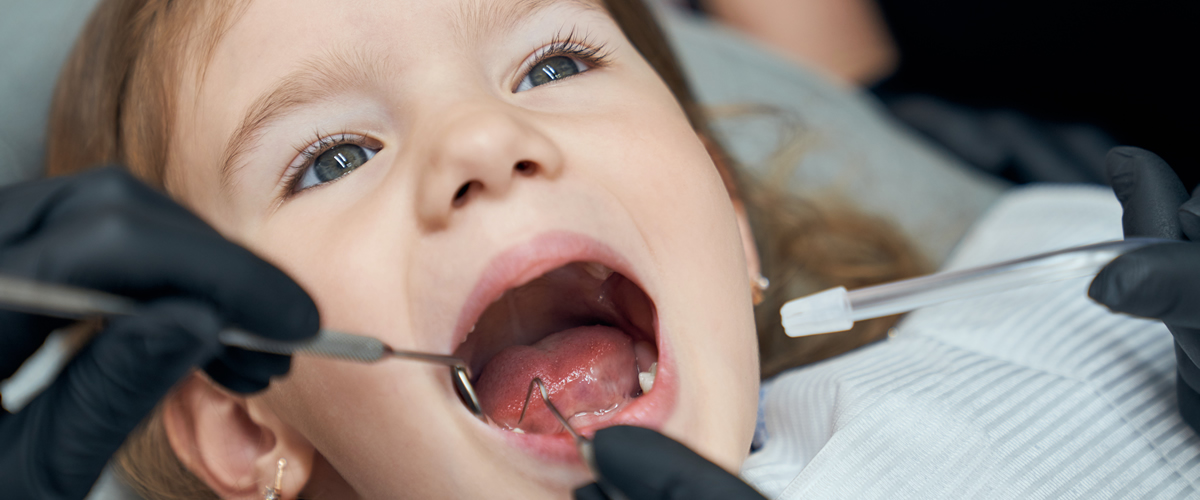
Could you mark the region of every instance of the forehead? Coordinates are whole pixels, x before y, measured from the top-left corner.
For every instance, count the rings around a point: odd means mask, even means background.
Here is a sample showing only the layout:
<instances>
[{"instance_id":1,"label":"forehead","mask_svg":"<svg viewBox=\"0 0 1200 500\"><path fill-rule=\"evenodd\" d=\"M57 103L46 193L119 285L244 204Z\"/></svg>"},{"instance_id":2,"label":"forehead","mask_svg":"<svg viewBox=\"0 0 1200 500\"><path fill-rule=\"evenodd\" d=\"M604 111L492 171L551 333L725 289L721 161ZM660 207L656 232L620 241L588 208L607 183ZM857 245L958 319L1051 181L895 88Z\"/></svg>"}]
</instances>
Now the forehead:
<instances>
[{"instance_id":1,"label":"forehead","mask_svg":"<svg viewBox=\"0 0 1200 500\"><path fill-rule=\"evenodd\" d=\"M413 57L452 45L477 49L497 35L520 39L519 26L548 11L606 13L603 0L251 0L240 3L226 22L219 23L216 33L198 37L211 46L199 59L198 90L210 84L225 88L246 88L258 76L281 76L297 70L319 58L348 54L377 59L376 64L403 63L406 56ZM546 42L531 32L526 42Z\"/></svg>"},{"instance_id":2,"label":"forehead","mask_svg":"<svg viewBox=\"0 0 1200 500\"><path fill-rule=\"evenodd\" d=\"M434 35L438 38L464 42L478 39L487 35L507 32L529 17L547 9L562 8L604 12L603 0L252 0L243 3L239 13L221 35L221 45L232 45L242 56L286 48L300 50L317 48L326 49L336 41L360 38L385 41L406 38L411 44L413 35Z\"/></svg>"}]
</instances>

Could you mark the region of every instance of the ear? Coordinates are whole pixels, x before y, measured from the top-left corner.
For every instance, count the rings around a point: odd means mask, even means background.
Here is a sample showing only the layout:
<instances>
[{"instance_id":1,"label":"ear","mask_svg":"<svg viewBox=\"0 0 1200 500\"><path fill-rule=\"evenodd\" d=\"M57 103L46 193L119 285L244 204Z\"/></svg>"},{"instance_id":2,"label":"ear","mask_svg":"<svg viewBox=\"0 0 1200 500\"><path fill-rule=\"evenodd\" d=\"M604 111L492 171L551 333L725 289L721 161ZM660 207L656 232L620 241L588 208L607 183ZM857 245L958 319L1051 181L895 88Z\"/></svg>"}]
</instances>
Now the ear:
<instances>
[{"instance_id":1,"label":"ear","mask_svg":"<svg viewBox=\"0 0 1200 500\"><path fill-rule=\"evenodd\" d=\"M280 458L287 460L282 475L281 499L295 499L312 476L314 448L304 437L282 421L264 403L261 398L248 398L225 391L199 372L194 372L164 402L163 420L168 441L183 465L223 499L262 499L266 487L274 485Z\"/></svg>"},{"instance_id":2,"label":"ear","mask_svg":"<svg viewBox=\"0 0 1200 500\"><path fill-rule=\"evenodd\" d=\"M747 266L748 275L752 284L761 276L761 262L747 213L729 162L725 157L723 150L717 146L716 142L703 133L699 133L698 136L711 157L732 201L743 245Z\"/></svg>"},{"instance_id":3,"label":"ear","mask_svg":"<svg viewBox=\"0 0 1200 500\"><path fill-rule=\"evenodd\" d=\"M744 204L739 199L734 199L733 202L735 213L741 237L747 265L747 269L752 284L762 275L761 268L761 263L755 240Z\"/></svg>"}]
</instances>

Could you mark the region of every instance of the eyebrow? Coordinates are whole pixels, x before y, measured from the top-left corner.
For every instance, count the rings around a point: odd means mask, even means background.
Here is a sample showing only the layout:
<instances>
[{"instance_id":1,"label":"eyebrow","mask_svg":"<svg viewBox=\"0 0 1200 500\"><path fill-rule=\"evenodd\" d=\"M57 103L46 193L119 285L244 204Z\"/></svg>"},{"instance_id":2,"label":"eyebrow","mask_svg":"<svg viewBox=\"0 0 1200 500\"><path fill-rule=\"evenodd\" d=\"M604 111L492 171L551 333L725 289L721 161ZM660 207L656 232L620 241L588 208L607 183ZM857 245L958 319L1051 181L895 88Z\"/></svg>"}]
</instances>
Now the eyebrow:
<instances>
[{"instance_id":1,"label":"eyebrow","mask_svg":"<svg viewBox=\"0 0 1200 500\"><path fill-rule=\"evenodd\" d=\"M227 189L231 186L236 172L245 165L244 160L268 125L294 111L316 102L325 101L366 81L384 81L391 71L385 58L369 56L359 51L331 51L284 77L280 85L259 97L252 103L241 122L226 144L220 166L219 177L222 188ZM590 11L608 12L598 0L521 0L503 6L489 0L470 0L456 13L454 30L461 39L482 34L508 31L516 28L520 21L536 12L554 5L567 4Z\"/></svg>"},{"instance_id":2,"label":"eyebrow","mask_svg":"<svg viewBox=\"0 0 1200 500\"><path fill-rule=\"evenodd\" d=\"M601 0L521 0L511 3L500 3L490 0L469 0L462 5L457 14L454 25L454 33L462 40L491 33L510 31L515 28L521 20L539 11L554 5L565 4L590 11L607 12Z\"/></svg>"},{"instance_id":3,"label":"eyebrow","mask_svg":"<svg viewBox=\"0 0 1200 500\"><path fill-rule=\"evenodd\" d=\"M286 115L315 102L328 101L331 97L361 85L363 81L383 81L384 75L391 71L385 57L371 57L359 51L329 51L281 79L283 83L259 97L252 103L241 122L226 144L220 168L220 180L223 188L230 188L234 174L244 166L244 158L252 149L266 127Z\"/></svg>"}]
</instances>

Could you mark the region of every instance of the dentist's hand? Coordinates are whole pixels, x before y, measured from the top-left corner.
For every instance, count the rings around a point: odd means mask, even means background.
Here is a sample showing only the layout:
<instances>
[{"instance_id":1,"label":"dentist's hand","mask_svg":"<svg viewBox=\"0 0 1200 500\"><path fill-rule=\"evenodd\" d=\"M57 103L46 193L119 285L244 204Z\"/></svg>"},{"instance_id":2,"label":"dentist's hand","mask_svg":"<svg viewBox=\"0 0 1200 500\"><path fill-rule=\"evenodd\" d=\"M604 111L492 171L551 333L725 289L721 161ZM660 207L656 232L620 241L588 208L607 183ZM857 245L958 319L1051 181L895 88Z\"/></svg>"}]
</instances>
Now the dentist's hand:
<instances>
[{"instance_id":1,"label":"dentist's hand","mask_svg":"<svg viewBox=\"0 0 1200 500\"><path fill-rule=\"evenodd\" d=\"M1195 430L1200 431L1200 371L1196 366L1200 358L1200 190L1191 198L1169 166L1153 153L1133 147L1118 147L1109 152L1106 161L1110 182L1124 209L1123 226L1126 237L1154 237L1181 240L1180 244L1155 245L1134 251L1117 258L1100 272L1091 284L1089 296L1113 310L1137 316L1162 320L1174 335L1178 374L1177 389L1181 415Z\"/></svg>"},{"instance_id":2,"label":"dentist's hand","mask_svg":"<svg viewBox=\"0 0 1200 500\"><path fill-rule=\"evenodd\" d=\"M763 496L736 476L700 456L683 445L653 430L628 426L615 426L596 431L593 441L598 469L612 486L619 490L631 500L766 500ZM576 500L607 500L599 487L594 483L575 490Z\"/></svg>"},{"instance_id":3,"label":"dentist's hand","mask_svg":"<svg viewBox=\"0 0 1200 500\"><path fill-rule=\"evenodd\" d=\"M0 409L0 491L5 499L83 499L112 454L174 384L193 367L202 365L213 379L231 390L246 393L266 388L270 378L288 372L290 358L222 347L215 336L222 327L233 324L270 338L295 341L316 334L319 321L316 307L306 293L281 271L223 237L194 215L120 169L108 168L78 175L19 184L0 189L0 274L105 291L142 301L142 315L111 319L47 389L14 415ZM0 310L0 381L11 376L55 328L65 325L66 321Z\"/></svg>"}]
</instances>

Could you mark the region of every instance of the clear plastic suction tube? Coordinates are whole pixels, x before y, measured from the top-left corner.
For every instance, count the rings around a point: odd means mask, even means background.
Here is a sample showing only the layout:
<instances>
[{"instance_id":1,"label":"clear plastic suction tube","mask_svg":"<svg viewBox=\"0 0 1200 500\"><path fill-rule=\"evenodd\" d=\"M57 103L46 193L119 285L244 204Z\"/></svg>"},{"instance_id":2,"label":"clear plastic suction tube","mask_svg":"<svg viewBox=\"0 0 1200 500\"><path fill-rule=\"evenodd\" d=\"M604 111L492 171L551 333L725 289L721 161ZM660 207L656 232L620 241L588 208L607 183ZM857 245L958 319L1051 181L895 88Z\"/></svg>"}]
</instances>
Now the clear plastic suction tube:
<instances>
[{"instance_id":1,"label":"clear plastic suction tube","mask_svg":"<svg viewBox=\"0 0 1200 500\"><path fill-rule=\"evenodd\" d=\"M1154 244L1167 243L1172 240L1149 238L1131 238L1124 240L1085 245L976 268L940 273L863 288L848 292L842 286L790 301L780 309L786 333L793 337L848 330L854 322L897 314L949 301L1000 292L1031 285L1093 275L1115 258L1132 250Z\"/></svg>"}]
</instances>

